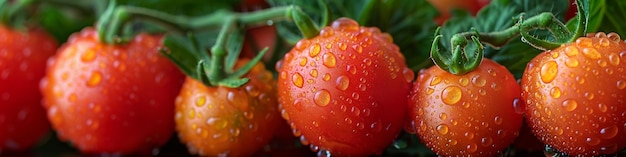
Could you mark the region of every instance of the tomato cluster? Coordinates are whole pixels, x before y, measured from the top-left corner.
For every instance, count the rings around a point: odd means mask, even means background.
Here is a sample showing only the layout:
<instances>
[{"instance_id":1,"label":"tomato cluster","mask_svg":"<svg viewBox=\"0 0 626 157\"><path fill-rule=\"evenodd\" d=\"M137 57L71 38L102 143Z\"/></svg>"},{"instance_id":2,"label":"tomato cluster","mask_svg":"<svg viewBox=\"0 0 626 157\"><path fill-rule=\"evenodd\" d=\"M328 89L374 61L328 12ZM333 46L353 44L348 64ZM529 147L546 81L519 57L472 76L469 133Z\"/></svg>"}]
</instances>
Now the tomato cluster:
<instances>
[{"instance_id":1,"label":"tomato cluster","mask_svg":"<svg viewBox=\"0 0 626 157\"><path fill-rule=\"evenodd\" d=\"M193 48L168 43L168 33L137 33L127 40L121 37L108 44L101 27L86 27L72 35L61 45L43 30L33 27L18 29L0 23L0 156L5 151L22 151L32 149L52 129L59 140L68 143L80 153L114 155L152 155L174 138L189 154L203 156L243 156L264 155L275 150L302 151L297 155L340 156L360 156L385 155L393 142L402 141L398 136L409 133L437 156L496 156L510 153L511 149L532 151L557 150L561 153L576 156L616 155L626 147L626 42L616 33L592 33L532 57L518 78L502 63L480 55L477 66L466 73L453 73L434 56L429 68L410 68L404 55L414 52L403 52L392 35L375 26L366 26L349 17L335 18L328 26L308 28L297 25L304 37L291 45L281 55L281 37L276 26L256 23L249 25L243 20L232 22L238 26L223 30L243 30L242 39L218 39L210 49L192 41ZM450 8L465 7L474 15L489 1L430 1L440 12L440 24L450 16ZM229 18L242 17L256 10L271 7L263 1L247 0L232 13L219 14ZM186 60L175 57L177 47L200 50ZM306 23L297 18L299 8L292 7L287 17L299 24ZM264 63L272 62L279 55L275 68L266 67ZM272 53L257 53L267 46ZM237 33L219 32L220 37ZM471 58L471 54L461 54L463 59ZM186 69L182 65L193 65L193 70ZM225 49L239 51L221 54ZM304 32L313 30L310 37ZM484 48L477 42L480 52ZM465 64L454 60L452 64Z\"/></svg>"}]
</instances>

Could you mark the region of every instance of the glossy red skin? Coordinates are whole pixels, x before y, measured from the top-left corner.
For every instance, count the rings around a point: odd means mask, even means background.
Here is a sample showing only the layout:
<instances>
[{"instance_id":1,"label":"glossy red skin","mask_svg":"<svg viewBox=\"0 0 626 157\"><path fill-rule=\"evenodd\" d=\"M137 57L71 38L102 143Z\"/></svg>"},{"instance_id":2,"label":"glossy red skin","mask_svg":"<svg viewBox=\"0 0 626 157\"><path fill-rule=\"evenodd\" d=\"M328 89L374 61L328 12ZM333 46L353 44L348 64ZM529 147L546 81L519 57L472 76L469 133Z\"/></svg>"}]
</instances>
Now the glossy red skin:
<instances>
[{"instance_id":1,"label":"glossy red skin","mask_svg":"<svg viewBox=\"0 0 626 157\"><path fill-rule=\"evenodd\" d=\"M185 76L168 59L159 54L159 49L163 48L161 43L163 36L140 34L127 44L116 46L100 43L97 38L97 32L91 28L86 28L70 37L67 43L60 48L57 55L49 63L47 74L40 84L44 99L44 105L47 109L48 117L61 140L67 141L84 153L128 154L149 152L153 149L162 146L170 137L174 130L174 102Z\"/></svg>"},{"instance_id":2,"label":"glossy red skin","mask_svg":"<svg viewBox=\"0 0 626 157\"><path fill-rule=\"evenodd\" d=\"M263 63L259 63L244 77L251 78L248 83L238 88L218 87L209 87L194 79L188 77L185 82L176 101L176 114L175 118L177 131L181 142L186 144L191 154L196 154L202 156L220 156L224 155L233 156L249 156L265 146L272 138L279 125L285 121L280 118L277 106L276 87L276 82L273 78L272 73L265 69ZM240 60L237 66L242 66L248 60Z\"/></svg>"},{"instance_id":3,"label":"glossy red skin","mask_svg":"<svg viewBox=\"0 0 626 157\"><path fill-rule=\"evenodd\" d=\"M626 144L626 86L626 45L616 33L598 33L579 38L575 42L566 44L558 48L540 54L530 61L524 73L521 84L523 89L522 96L525 101L527 120L535 135L544 143L571 156L595 156L601 154L613 154L625 148Z\"/></svg>"},{"instance_id":4,"label":"glossy red skin","mask_svg":"<svg viewBox=\"0 0 626 157\"><path fill-rule=\"evenodd\" d=\"M362 156L380 153L391 143L401 130L406 112L407 97L414 74L405 64L405 60L398 47L393 44L391 36L385 33L381 33L377 28L360 27L355 21L345 18L340 18L328 27L324 27L319 35L311 39L303 39L288 53L277 67L279 74L278 82L279 100L282 108L283 118L289 122L295 136L301 136L301 142L305 145L309 144L313 151L328 150L333 155L347 155ZM337 85L346 79L347 85Z\"/></svg>"},{"instance_id":5,"label":"glossy red skin","mask_svg":"<svg viewBox=\"0 0 626 157\"><path fill-rule=\"evenodd\" d=\"M251 26L246 29L245 37L242 48L240 57L245 58L254 58L263 48L269 48L263 58L263 61L267 62L271 61L275 49L277 38L277 33L275 25L259 25L257 26ZM237 9L238 11L243 12L251 12L271 7L263 0L244 0Z\"/></svg>"},{"instance_id":6,"label":"glossy red skin","mask_svg":"<svg viewBox=\"0 0 626 157\"><path fill-rule=\"evenodd\" d=\"M13 29L0 25L0 152L3 150L24 150L31 147L50 130L50 125L46 117L45 111L41 104L41 95L39 91L38 84L41 79L45 74L46 60L56 52L57 44L55 40L48 34L42 30L36 29L31 29L27 31L22 31Z\"/></svg>"},{"instance_id":7,"label":"glossy red skin","mask_svg":"<svg viewBox=\"0 0 626 157\"><path fill-rule=\"evenodd\" d=\"M520 88L512 74L503 66L491 60L485 58L476 70L463 75L455 75L442 70L437 66L421 71L414 85L410 95L409 116L415 126L415 130L422 142L439 156L495 156L510 145L518 135L519 130L522 124L522 114L515 111L513 102L520 97Z\"/></svg>"}]
</instances>

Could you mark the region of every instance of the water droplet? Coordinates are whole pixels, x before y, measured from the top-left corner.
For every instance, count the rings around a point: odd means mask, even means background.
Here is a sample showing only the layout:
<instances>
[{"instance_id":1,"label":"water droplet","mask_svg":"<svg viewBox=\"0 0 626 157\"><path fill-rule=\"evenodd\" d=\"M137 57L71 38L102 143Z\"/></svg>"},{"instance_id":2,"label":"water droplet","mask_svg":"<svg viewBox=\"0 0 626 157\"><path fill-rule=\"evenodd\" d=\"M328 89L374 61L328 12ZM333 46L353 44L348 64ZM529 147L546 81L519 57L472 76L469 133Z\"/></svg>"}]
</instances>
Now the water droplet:
<instances>
[{"instance_id":1,"label":"water droplet","mask_svg":"<svg viewBox=\"0 0 626 157\"><path fill-rule=\"evenodd\" d=\"M348 65L347 67L347 71L351 73L352 74L356 74L357 69L355 69L357 68L351 65Z\"/></svg>"},{"instance_id":2,"label":"water droplet","mask_svg":"<svg viewBox=\"0 0 626 157\"><path fill-rule=\"evenodd\" d=\"M481 87L485 86L486 82L486 80L479 75L474 75L472 78L472 84L477 87Z\"/></svg>"},{"instance_id":3,"label":"water droplet","mask_svg":"<svg viewBox=\"0 0 626 157\"><path fill-rule=\"evenodd\" d=\"M554 61L550 61L542 65L540 72L540 74L541 78L544 83L549 83L555 79L558 73L558 66L556 62Z\"/></svg>"},{"instance_id":4,"label":"water droplet","mask_svg":"<svg viewBox=\"0 0 626 157\"><path fill-rule=\"evenodd\" d=\"M407 83L408 81L408 83L412 82L415 76L414 72L409 68L404 67L406 68L403 69L403 73L402 71L404 77Z\"/></svg>"},{"instance_id":5,"label":"water droplet","mask_svg":"<svg viewBox=\"0 0 626 157\"><path fill-rule=\"evenodd\" d=\"M513 103L513 105L515 113L520 114L524 114L526 111L525 105L523 101L519 98L514 98Z\"/></svg>"},{"instance_id":6,"label":"water droplet","mask_svg":"<svg viewBox=\"0 0 626 157\"><path fill-rule=\"evenodd\" d=\"M296 86L301 88L302 86L303 88L304 81L302 75L298 73L296 73L292 75L292 83Z\"/></svg>"},{"instance_id":7,"label":"water droplet","mask_svg":"<svg viewBox=\"0 0 626 157\"><path fill-rule=\"evenodd\" d=\"M441 78L440 78L436 76L432 78L430 84L432 86L434 86L438 84L442 81Z\"/></svg>"},{"instance_id":8,"label":"water droplet","mask_svg":"<svg viewBox=\"0 0 626 157\"><path fill-rule=\"evenodd\" d=\"M331 157L332 155L330 151L328 150L319 150L321 151L317 152L317 157Z\"/></svg>"},{"instance_id":9,"label":"water droplet","mask_svg":"<svg viewBox=\"0 0 626 157\"><path fill-rule=\"evenodd\" d=\"M599 59L601 58L601 54L594 48L586 47L588 48L584 48L582 52L583 52L583 55L591 59Z\"/></svg>"},{"instance_id":10,"label":"water droplet","mask_svg":"<svg viewBox=\"0 0 626 157\"><path fill-rule=\"evenodd\" d=\"M102 74L100 72L96 71L95 72L94 71L87 82L87 86L91 86L92 87L97 85L101 83L102 78Z\"/></svg>"},{"instance_id":11,"label":"water droplet","mask_svg":"<svg viewBox=\"0 0 626 157\"><path fill-rule=\"evenodd\" d=\"M336 58L334 54L330 53L327 53L323 55L323 65L324 65L329 68L332 68L336 66Z\"/></svg>"},{"instance_id":12,"label":"water droplet","mask_svg":"<svg viewBox=\"0 0 626 157\"><path fill-rule=\"evenodd\" d=\"M260 93L260 91L253 85L249 85L245 86L245 89L248 94L253 97L255 97L259 95Z\"/></svg>"},{"instance_id":13,"label":"water droplet","mask_svg":"<svg viewBox=\"0 0 626 157\"><path fill-rule=\"evenodd\" d=\"M481 144L485 147L490 147L493 142L492 138L488 137L485 137L481 138Z\"/></svg>"},{"instance_id":14,"label":"water droplet","mask_svg":"<svg viewBox=\"0 0 626 157\"><path fill-rule=\"evenodd\" d=\"M440 117L441 120L446 120L447 119L447 115L444 113L440 113L439 117Z\"/></svg>"},{"instance_id":15,"label":"water droplet","mask_svg":"<svg viewBox=\"0 0 626 157\"><path fill-rule=\"evenodd\" d=\"M622 80L618 80L616 84L618 89L620 89L621 90L626 88L626 81Z\"/></svg>"},{"instance_id":16,"label":"water droplet","mask_svg":"<svg viewBox=\"0 0 626 157\"><path fill-rule=\"evenodd\" d=\"M603 139L609 139L613 138L618 134L619 130L615 125L607 127L601 129L599 133L600 133L600 137Z\"/></svg>"},{"instance_id":17,"label":"water droplet","mask_svg":"<svg viewBox=\"0 0 626 157\"><path fill-rule=\"evenodd\" d=\"M310 57L315 57L320 53L321 49L320 45L318 44L316 44L312 47L311 48L309 52Z\"/></svg>"},{"instance_id":18,"label":"water droplet","mask_svg":"<svg viewBox=\"0 0 626 157\"><path fill-rule=\"evenodd\" d=\"M466 147L466 148L469 153L473 153L477 151L477 149L478 149L476 144L472 143L470 145L469 143Z\"/></svg>"},{"instance_id":19,"label":"water droplet","mask_svg":"<svg viewBox=\"0 0 626 157\"><path fill-rule=\"evenodd\" d=\"M467 86L469 83L469 79L465 77L461 77L458 81L459 81L459 85L460 84L463 86Z\"/></svg>"},{"instance_id":20,"label":"water droplet","mask_svg":"<svg viewBox=\"0 0 626 157\"><path fill-rule=\"evenodd\" d=\"M608 57L609 59L609 63L614 66L618 66L620 62L620 57L615 53L610 53Z\"/></svg>"},{"instance_id":21,"label":"water droplet","mask_svg":"<svg viewBox=\"0 0 626 157\"><path fill-rule=\"evenodd\" d=\"M347 45L341 42L338 43L340 50L345 51L347 49Z\"/></svg>"},{"instance_id":22,"label":"water droplet","mask_svg":"<svg viewBox=\"0 0 626 157\"><path fill-rule=\"evenodd\" d=\"M359 30L359 24L355 21L351 19L347 18L340 18L334 21L333 22L331 26L336 30L344 30L355 31Z\"/></svg>"},{"instance_id":23,"label":"water droplet","mask_svg":"<svg viewBox=\"0 0 626 157\"><path fill-rule=\"evenodd\" d=\"M220 118L214 117L210 117L212 118L207 119L207 124L214 127L215 129L219 130L223 129L227 127L228 123L226 120Z\"/></svg>"},{"instance_id":24,"label":"water droplet","mask_svg":"<svg viewBox=\"0 0 626 157\"><path fill-rule=\"evenodd\" d=\"M429 87L429 88L426 89L426 94L429 95L433 93L434 91L434 89Z\"/></svg>"},{"instance_id":25,"label":"water droplet","mask_svg":"<svg viewBox=\"0 0 626 157\"><path fill-rule=\"evenodd\" d=\"M349 118L347 117L343 120L348 124L352 124L352 120Z\"/></svg>"},{"instance_id":26,"label":"water droplet","mask_svg":"<svg viewBox=\"0 0 626 157\"><path fill-rule=\"evenodd\" d=\"M571 111L575 110L578 106L578 104L576 100L568 99L564 101L563 100L562 105L566 111Z\"/></svg>"},{"instance_id":27,"label":"water droplet","mask_svg":"<svg viewBox=\"0 0 626 157\"><path fill-rule=\"evenodd\" d=\"M95 51L91 50L88 50L88 51L84 53L81 57L81 60L84 62L90 62L94 60L95 60L96 56L97 55Z\"/></svg>"},{"instance_id":28,"label":"water droplet","mask_svg":"<svg viewBox=\"0 0 626 157\"><path fill-rule=\"evenodd\" d=\"M607 33L607 38L613 41L618 42L620 39L621 41L619 34L612 32L608 34Z\"/></svg>"},{"instance_id":29,"label":"water droplet","mask_svg":"<svg viewBox=\"0 0 626 157\"><path fill-rule=\"evenodd\" d=\"M610 144L605 146L604 146L599 149L604 153L602 154L610 154L614 153L618 151L618 146L615 144Z\"/></svg>"},{"instance_id":30,"label":"water droplet","mask_svg":"<svg viewBox=\"0 0 626 157\"><path fill-rule=\"evenodd\" d=\"M565 48L565 52L567 56L573 57L577 55L578 55L579 52L577 47L573 46L569 46Z\"/></svg>"},{"instance_id":31,"label":"water droplet","mask_svg":"<svg viewBox=\"0 0 626 157\"><path fill-rule=\"evenodd\" d=\"M301 57L299 63L300 66L306 66L307 62L308 59L305 57Z\"/></svg>"},{"instance_id":32,"label":"water droplet","mask_svg":"<svg viewBox=\"0 0 626 157\"><path fill-rule=\"evenodd\" d=\"M206 102L206 97L202 96L201 96L197 98L196 102L196 106L198 107L202 107Z\"/></svg>"},{"instance_id":33,"label":"water droplet","mask_svg":"<svg viewBox=\"0 0 626 157\"><path fill-rule=\"evenodd\" d=\"M590 38L582 37L580 39L579 37L576 41L576 45L577 44L583 47L592 47L592 42Z\"/></svg>"},{"instance_id":34,"label":"water droplet","mask_svg":"<svg viewBox=\"0 0 626 157\"><path fill-rule=\"evenodd\" d=\"M579 61L575 58L567 58L565 62L566 66L573 68L575 68L579 65Z\"/></svg>"},{"instance_id":35,"label":"water droplet","mask_svg":"<svg viewBox=\"0 0 626 157\"><path fill-rule=\"evenodd\" d=\"M481 89L478 90L479 94L483 96L486 95L486 90L485 90L481 88Z\"/></svg>"},{"instance_id":36,"label":"water droplet","mask_svg":"<svg viewBox=\"0 0 626 157\"><path fill-rule=\"evenodd\" d=\"M358 53L362 53L362 48L363 50L362 46L358 45L353 45L352 48Z\"/></svg>"},{"instance_id":37,"label":"water droplet","mask_svg":"<svg viewBox=\"0 0 626 157\"><path fill-rule=\"evenodd\" d=\"M328 27L324 27L324 29L323 27L321 31L320 29L320 35L323 37L330 37L334 35L334 30L332 28Z\"/></svg>"},{"instance_id":38,"label":"water droplet","mask_svg":"<svg viewBox=\"0 0 626 157\"><path fill-rule=\"evenodd\" d=\"M300 136L300 140L301 144L305 145L309 145L310 144L308 140L303 136Z\"/></svg>"},{"instance_id":39,"label":"water droplet","mask_svg":"<svg viewBox=\"0 0 626 157\"><path fill-rule=\"evenodd\" d=\"M449 130L448 126L444 124L441 124L436 127L436 131L441 135L446 135L449 131Z\"/></svg>"},{"instance_id":40,"label":"water droplet","mask_svg":"<svg viewBox=\"0 0 626 157\"><path fill-rule=\"evenodd\" d=\"M605 47L610 46L610 42L609 39L603 38L602 37L599 41L599 43L600 45Z\"/></svg>"},{"instance_id":41,"label":"water droplet","mask_svg":"<svg viewBox=\"0 0 626 157\"><path fill-rule=\"evenodd\" d=\"M606 112L608 109L607 105L604 104L604 103L600 103L599 102L598 107L601 112Z\"/></svg>"},{"instance_id":42,"label":"water droplet","mask_svg":"<svg viewBox=\"0 0 626 157\"><path fill-rule=\"evenodd\" d=\"M322 89L315 93L314 98L315 103L320 106L326 106L330 103L331 97L330 93L325 89Z\"/></svg>"},{"instance_id":43,"label":"water droplet","mask_svg":"<svg viewBox=\"0 0 626 157\"><path fill-rule=\"evenodd\" d=\"M327 81L331 79L331 77L329 73L325 73L327 74L324 74L323 79L325 81Z\"/></svg>"},{"instance_id":44,"label":"water droplet","mask_svg":"<svg viewBox=\"0 0 626 157\"><path fill-rule=\"evenodd\" d=\"M472 140L474 137L474 133L470 132L465 132L464 135L468 140Z\"/></svg>"},{"instance_id":45,"label":"water droplet","mask_svg":"<svg viewBox=\"0 0 626 157\"><path fill-rule=\"evenodd\" d=\"M461 100L462 96L462 92L461 89L455 86L450 86L448 87L447 87L442 91L441 98L443 102L449 105L452 105L457 103Z\"/></svg>"},{"instance_id":46,"label":"water droplet","mask_svg":"<svg viewBox=\"0 0 626 157\"><path fill-rule=\"evenodd\" d=\"M310 43L309 40L301 40L297 42L295 48L300 51L306 50L304 49L309 46Z\"/></svg>"},{"instance_id":47,"label":"water droplet","mask_svg":"<svg viewBox=\"0 0 626 157\"><path fill-rule=\"evenodd\" d=\"M555 87L550 90L550 94L553 98L558 99L561 95L561 91L559 87Z\"/></svg>"},{"instance_id":48,"label":"water droplet","mask_svg":"<svg viewBox=\"0 0 626 157\"><path fill-rule=\"evenodd\" d=\"M379 120L375 122L370 125L370 128L375 132L380 132L382 129L381 121Z\"/></svg>"},{"instance_id":49,"label":"water droplet","mask_svg":"<svg viewBox=\"0 0 626 157\"><path fill-rule=\"evenodd\" d=\"M494 119L495 124L498 125L502 124L503 123L503 119L499 116L496 116Z\"/></svg>"},{"instance_id":50,"label":"water droplet","mask_svg":"<svg viewBox=\"0 0 626 157\"><path fill-rule=\"evenodd\" d=\"M301 98L297 98L294 102L293 104L295 109L299 111L301 111L305 103L306 104L308 103L308 99L306 98L299 97Z\"/></svg>"}]
</instances>

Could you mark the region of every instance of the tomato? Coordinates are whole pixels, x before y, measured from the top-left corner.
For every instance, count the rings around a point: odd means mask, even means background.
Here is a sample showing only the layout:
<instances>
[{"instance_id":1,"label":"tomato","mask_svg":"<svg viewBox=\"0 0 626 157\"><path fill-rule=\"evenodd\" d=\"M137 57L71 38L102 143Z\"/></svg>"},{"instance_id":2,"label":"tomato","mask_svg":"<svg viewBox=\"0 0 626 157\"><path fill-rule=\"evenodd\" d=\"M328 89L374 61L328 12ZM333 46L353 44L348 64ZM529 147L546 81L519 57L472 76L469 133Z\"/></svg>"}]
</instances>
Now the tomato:
<instances>
[{"instance_id":1,"label":"tomato","mask_svg":"<svg viewBox=\"0 0 626 157\"><path fill-rule=\"evenodd\" d=\"M0 153L3 149L8 150L24 150L29 148L36 144L50 129L50 125L46 117L45 111L41 104L41 95L38 89L38 83L45 73L46 60L56 52L57 44L55 40L48 34L42 30L36 29L30 29L26 31L15 30L2 25L0 25Z\"/></svg>"},{"instance_id":2,"label":"tomato","mask_svg":"<svg viewBox=\"0 0 626 157\"><path fill-rule=\"evenodd\" d=\"M437 66L421 71L411 91L409 104L409 112L410 118L413 122L415 130L423 143L437 154L441 156L458 156L462 155L475 156L494 156L509 146L517 136L522 123L522 114L515 111L514 102L519 100L520 94L520 88L512 74L504 67L489 59L483 59L478 68L473 71L463 75L455 75L441 69Z\"/></svg>"},{"instance_id":3,"label":"tomato","mask_svg":"<svg viewBox=\"0 0 626 157\"><path fill-rule=\"evenodd\" d=\"M448 19L452 16L451 13L453 9L463 9L470 12L472 15L476 15L477 12L483 7L487 5L491 1L489 0L428 0L428 2L432 5L438 10L440 14L438 18L437 16L436 22L440 24L441 25L442 24Z\"/></svg>"},{"instance_id":4,"label":"tomato","mask_svg":"<svg viewBox=\"0 0 626 157\"><path fill-rule=\"evenodd\" d=\"M391 143L401 130L403 126L403 120L406 114L407 96L414 76L413 72L407 67L403 56L389 34L381 33L378 28L366 27L360 27L356 21L346 18L338 18L332 25L322 29L319 35L311 39L302 39L284 58L276 67L279 73L278 84L279 103L282 110L283 118L287 120L292 128L294 135L301 137L301 144L310 145L312 150L335 155L350 155L361 156L380 153Z\"/></svg>"},{"instance_id":5,"label":"tomato","mask_svg":"<svg viewBox=\"0 0 626 157\"><path fill-rule=\"evenodd\" d=\"M285 121L280 118L277 106L276 87L276 82L273 77L272 73L268 71L262 63L257 63L255 66L245 77L250 78L248 83L238 88L219 87L208 87L196 80L191 78L187 78L176 100L176 126L181 142L186 144L190 153L205 156L221 156L225 155L234 156L249 156L267 144L274 134L274 132L279 125ZM249 60L239 60L236 66L243 66Z\"/></svg>"},{"instance_id":6,"label":"tomato","mask_svg":"<svg viewBox=\"0 0 626 157\"><path fill-rule=\"evenodd\" d=\"M99 42L96 30L90 28L86 28L70 37L67 43L60 48L57 55L50 62L46 76L42 81L40 87L44 97L44 103L50 120L60 139L67 141L84 153L99 153L122 154L149 152L165 143L170 137L174 130L174 102L185 76L166 58L159 54L159 49L162 49L162 36L156 35L140 34L128 43L123 45L110 45Z\"/></svg>"},{"instance_id":7,"label":"tomato","mask_svg":"<svg viewBox=\"0 0 626 157\"><path fill-rule=\"evenodd\" d=\"M575 17L577 13L577 7L575 3L575 0L569 0L570 4L569 8L567 10L564 15L566 20L568 20Z\"/></svg>"},{"instance_id":8,"label":"tomato","mask_svg":"<svg viewBox=\"0 0 626 157\"><path fill-rule=\"evenodd\" d=\"M524 72L521 84L523 89L522 96L525 101L527 120L534 134L544 143L560 151L573 156L595 156L601 154L612 154L626 148L626 96L626 43L620 39L620 35L613 33L606 34L601 32L581 37L572 43L565 44L558 48L540 54L530 61Z\"/></svg>"}]
</instances>

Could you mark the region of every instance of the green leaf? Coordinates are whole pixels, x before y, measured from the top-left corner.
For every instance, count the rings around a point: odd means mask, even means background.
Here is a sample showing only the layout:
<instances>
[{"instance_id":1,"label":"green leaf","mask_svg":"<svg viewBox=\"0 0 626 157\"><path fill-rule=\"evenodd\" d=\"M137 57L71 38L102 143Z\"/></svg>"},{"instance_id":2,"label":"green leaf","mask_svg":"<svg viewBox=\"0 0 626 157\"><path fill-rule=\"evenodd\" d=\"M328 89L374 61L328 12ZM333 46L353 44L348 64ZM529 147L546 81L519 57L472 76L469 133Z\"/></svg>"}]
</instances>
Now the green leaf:
<instances>
[{"instance_id":1,"label":"green leaf","mask_svg":"<svg viewBox=\"0 0 626 157\"><path fill-rule=\"evenodd\" d=\"M193 45L188 42L186 42L185 38L179 35L169 35L165 37L163 42L167 49L160 52L167 57L179 67L183 73L196 79L201 80L201 75L197 73L196 69L202 56L197 53Z\"/></svg>"},{"instance_id":2,"label":"green leaf","mask_svg":"<svg viewBox=\"0 0 626 157\"><path fill-rule=\"evenodd\" d=\"M552 12L558 19L563 19L563 14L567 9L570 3L566 0L551 1L541 0L492 0L490 4L481 9L475 18L465 12L454 12L452 18L445 23L441 30L443 37L441 49L451 50L450 45L450 39L455 33L468 32L473 28L480 32L494 32L504 30L515 25L521 13L525 13L524 17L530 17L545 12ZM527 62L531 60L536 54L540 53L540 51L527 44L522 43L518 38L511 41L507 44L501 47L497 48L486 46L484 56L492 59L508 68L517 78L521 77ZM550 38L548 32L542 31L532 33L544 38ZM471 47L466 50L472 52Z\"/></svg>"},{"instance_id":3,"label":"green leaf","mask_svg":"<svg viewBox=\"0 0 626 157\"><path fill-rule=\"evenodd\" d=\"M60 43L64 43L72 33L77 32L86 27L91 25L95 22L95 18L91 16L94 13L77 12L60 7L53 6L49 5L41 5L38 14L39 24L51 34Z\"/></svg>"},{"instance_id":4,"label":"green leaf","mask_svg":"<svg viewBox=\"0 0 626 157\"><path fill-rule=\"evenodd\" d=\"M243 27L241 28L237 28L232 31L228 38L228 40L226 44L226 48L227 52L225 60L225 69L227 73L231 73L233 70L234 66L238 59L242 48L243 47L244 35L244 29Z\"/></svg>"},{"instance_id":5,"label":"green leaf","mask_svg":"<svg viewBox=\"0 0 626 157\"><path fill-rule=\"evenodd\" d=\"M602 20L602 24L599 26L597 30L588 32L598 32L600 31L605 32L615 32L623 36L626 35L626 27L624 27L624 21L626 21L626 1L610 0L606 0L604 5L601 7L605 9L605 11ZM598 20L593 18L592 18L591 20ZM592 3L592 7L594 7L593 5ZM595 2L598 3L600 2ZM599 16L594 16L597 17Z\"/></svg>"},{"instance_id":6,"label":"green leaf","mask_svg":"<svg viewBox=\"0 0 626 157\"><path fill-rule=\"evenodd\" d=\"M588 6L589 4L589 9L587 17L589 18L587 22L587 28L586 32L596 32L602 29L608 31L618 29L622 26L616 25L620 23L612 22L609 23L605 22L603 23L604 18L607 18L608 21L612 21L606 17L611 16L604 13L610 10L622 10L625 8L617 8L621 4L608 4L611 3L620 3L623 5L620 7L625 7L626 3L621 1L616 1L612 0L608 1L604 0L587 0ZM579 20L575 17L567 21L567 26L569 30L574 30L578 21ZM622 15L622 20L626 20L625 16ZM607 8L612 5L611 9Z\"/></svg>"}]
</instances>

